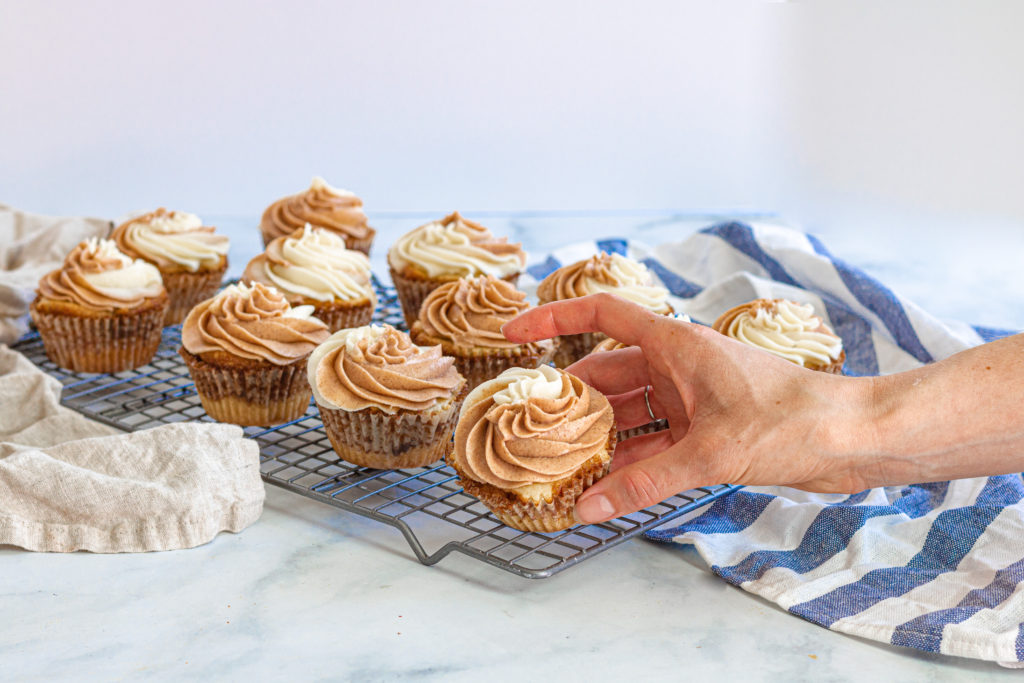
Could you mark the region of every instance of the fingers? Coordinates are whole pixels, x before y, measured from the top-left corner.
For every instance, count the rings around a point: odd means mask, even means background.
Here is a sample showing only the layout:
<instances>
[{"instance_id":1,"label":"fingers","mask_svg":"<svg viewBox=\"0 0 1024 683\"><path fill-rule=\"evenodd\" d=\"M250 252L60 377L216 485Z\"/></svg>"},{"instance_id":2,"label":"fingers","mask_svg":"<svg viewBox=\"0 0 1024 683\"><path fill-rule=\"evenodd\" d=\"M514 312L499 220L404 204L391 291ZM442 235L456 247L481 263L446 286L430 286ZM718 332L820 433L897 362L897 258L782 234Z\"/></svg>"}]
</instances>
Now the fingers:
<instances>
[{"instance_id":1,"label":"fingers","mask_svg":"<svg viewBox=\"0 0 1024 683\"><path fill-rule=\"evenodd\" d=\"M632 437L621 442L617 445L611 467L613 472L634 463L648 458L664 451L671 447L673 443L673 438L670 430L662 430L657 432Z\"/></svg>"},{"instance_id":2,"label":"fingers","mask_svg":"<svg viewBox=\"0 0 1024 683\"><path fill-rule=\"evenodd\" d=\"M591 354L569 366L566 371L578 377L584 382L606 395L623 394L651 384L649 366L641 349L636 346L624 349Z\"/></svg>"},{"instance_id":3,"label":"fingers","mask_svg":"<svg viewBox=\"0 0 1024 683\"><path fill-rule=\"evenodd\" d=\"M517 343L526 343L556 336L599 331L628 345L640 345L648 331L661 317L643 307L608 293L600 293L583 297L550 303L530 309L503 326L502 330L508 340Z\"/></svg>"},{"instance_id":4,"label":"fingers","mask_svg":"<svg viewBox=\"0 0 1024 683\"><path fill-rule=\"evenodd\" d=\"M701 481L700 473L692 468L685 438L665 451L624 466L610 473L585 491L576 503L576 515L581 523L598 523L620 516L632 513L660 502L677 493L699 486L718 482Z\"/></svg>"},{"instance_id":5,"label":"fingers","mask_svg":"<svg viewBox=\"0 0 1024 683\"><path fill-rule=\"evenodd\" d=\"M648 391L645 399L645 387L622 394L607 396L614 412L617 428L621 431L648 424L656 419L663 418L667 416L653 390ZM655 417L651 417L647 406L648 400Z\"/></svg>"}]
</instances>

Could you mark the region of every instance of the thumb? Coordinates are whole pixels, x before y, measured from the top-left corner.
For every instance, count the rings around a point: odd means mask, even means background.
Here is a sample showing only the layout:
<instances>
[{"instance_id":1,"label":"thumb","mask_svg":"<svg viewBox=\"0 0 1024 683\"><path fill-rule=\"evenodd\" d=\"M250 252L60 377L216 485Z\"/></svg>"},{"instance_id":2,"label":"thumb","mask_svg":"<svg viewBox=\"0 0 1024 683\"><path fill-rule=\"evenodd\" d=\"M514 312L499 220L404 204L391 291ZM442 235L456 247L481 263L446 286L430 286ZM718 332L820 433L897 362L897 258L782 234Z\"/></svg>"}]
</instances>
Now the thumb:
<instances>
[{"instance_id":1,"label":"thumb","mask_svg":"<svg viewBox=\"0 0 1024 683\"><path fill-rule=\"evenodd\" d=\"M710 484L692 464L693 442L685 438L668 449L656 455L633 463L616 470L605 476L585 491L576 502L575 511L579 523L588 524L597 523L635 512L658 503L679 492Z\"/></svg>"}]
</instances>

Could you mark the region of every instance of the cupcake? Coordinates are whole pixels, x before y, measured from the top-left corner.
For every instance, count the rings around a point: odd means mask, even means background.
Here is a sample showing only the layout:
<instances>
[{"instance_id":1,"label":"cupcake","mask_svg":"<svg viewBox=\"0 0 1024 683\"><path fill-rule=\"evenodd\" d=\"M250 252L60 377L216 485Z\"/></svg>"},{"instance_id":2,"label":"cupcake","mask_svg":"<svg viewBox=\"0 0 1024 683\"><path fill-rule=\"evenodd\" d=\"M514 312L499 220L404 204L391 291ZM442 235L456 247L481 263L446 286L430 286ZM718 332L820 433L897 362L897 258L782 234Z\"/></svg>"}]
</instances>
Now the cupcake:
<instances>
[{"instance_id":1,"label":"cupcake","mask_svg":"<svg viewBox=\"0 0 1024 683\"><path fill-rule=\"evenodd\" d=\"M151 264L122 253L113 241L93 238L81 243L70 252L60 268L49 273L40 280L35 299L30 306L31 317L40 334L47 355L57 365L77 372L110 373L128 370L149 363L159 347L168 300L158 269Z\"/></svg>"},{"instance_id":2,"label":"cupcake","mask_svg":"<svg viewBox=\"0 0 1024 683\"><path fill-rule=\"evenodd\" d=\"M456 368L466 378L469 391L485 380L492 379L506 369L513 367L535 368L550 361L554 355L555 341L549 340L524 344L516 344L508 341L501 332L501 326L529 308L524 295L512 283L485 274L472 279L463 278L444 284L431 292L421 306L419 319L414 322L411 333L414 343L424 346L440 345L444 354L454 358Z\"/></svg>"},{"instance_id":3,"label":"cupcake","mask_svg":"<svg viewBox=\"0 0 1024 683\"><path fill-rule=\"evenodd\" d=\"M842 374L842 368L846 357L842 341L820 317L815 315L813 306L782 299L758 299L732 308L721 315L713 324L714 329L732 338L781 357L805 368L835 374Z\"/></svg>"},{"instance_id":4,"label":"cupcake","mask_svg":"<svg viewBox=\"0 0 1024 683\"><path fill-rule=\"evenodd\" d=\"M668 301L668 290L655 284L653 277L644 265L632 259L620 255L602 252L594 256L560 268L547 276L538 286L537 294L540 304L580 297L601 292L609 292L645 307L658 314L672 314L672 308ZM582 358L606 337L599 332L560 336L560 342L555 358L556 367L563 368Z\"/></svg>"},{"instance_id":5,"label":"cupcake","mask_svg":"<svg viewBox=\"0 0 1024 683\"><path fill-rule=\"evenodd\" d=\"M198 395L207 414L215 420L246 426L254 425L267 426L295 420L304 414L309 404L311 392L305 373L306 360L317 345L327 339L329 333L323 322L312 316L312 306L291 307L283 295L275 289L257 283L250 286L244 284L230 285L212 298L202 302L191 310L182 326L182 346L179 350L187 365Z\"/></svg>"},{"instance_id":6,"label":"cupcake","mask_svg":"<svg viewBox=\"0 0 1024 683\"><path fill-rule=\"evenodd\" d=\"M351 192L330 187L322 178L315 177L308 190L275 201L263 212L260 228L265 246L275 239L288 236L308 223L315 227L323 228L339 234L344 240L348 248L368 254L376 232L368 223L361 199Z\"/></svg>"},{"instance_id":7,"label":"cupcake","mask_svg":"<svg viewBox=\"0 0 1024 683\"><path fill-rule=\"evenodd\" d=\"M549 366L533 369L513 368L480 385L465 398L455 435L455 448L449 461L457 473L466 492L477 497L505 524L524 531L557 531L574 525L574 506L581 493L608 472L615 447L615 431L612 407L603 395L574 376Z\"/></svg>"},{"instance_id":8,"label":"cupcake","mask_svg":"<svg viewBox=\"0 0 1024 683\"><path fill-rule=\"evenodd\" d=\"M242 277L244 282L256 282L276 287L292 305L311 305L314 309L313 315L323 321L331 332L346 328L361 326L370 323L376 304L376 297L371 281L370 262L364 253L346 248L343 238L333 231L307 225L290 235L272 240L263 254L258 255L248 263Z\"/></svg>"},{"instance_id":9,"label":"cupcake","mask_svg":"<svg viewBox=\"0 0 1024 683\"><path fill-rule=\"evenodd\" d=\"M444 457L451 451L451 438L465 391L465 381L455 368L453 359L442 354L440 346L424 347L415 345L407 334L389 325L371 325L337 332L315 350L308 362L308 376L325 430L336 453L343 459L356 465L378 469L391 469L426 466Z\"/></svg>"},{"instance_id":10,"label":"cupcake","mask_svg":"<svg viewBox=\"0 0 1024 683\"><path fill-rule=\"evenodd\" d=\"M441 285L459 278L489 275L515 284L527 258L519 243L510 245L505 238L497 238L487 228L464 218L456 211L439 221L418 227L400 238L388 252L388 261L391 277L395 285L407 325L411 328L418 316L421 304L428 294Z\"/></svg>"},{"instance_id":11,"label":"cupcake","mask_svg":"<svg viewBox=\"0 0 1024 683\"><path fill-rule=\"evenodd\" d=\"M170 301L164 321L165 326L180 323L194 305L212 296L219 288L228 264L229 237L216 234L213 227L203 226L199 217L193 214L160 208L121 224L112 232L111 237L122 252L134 258L142 259L155 265L159 270Z\"/></svg>"}]
</instances>

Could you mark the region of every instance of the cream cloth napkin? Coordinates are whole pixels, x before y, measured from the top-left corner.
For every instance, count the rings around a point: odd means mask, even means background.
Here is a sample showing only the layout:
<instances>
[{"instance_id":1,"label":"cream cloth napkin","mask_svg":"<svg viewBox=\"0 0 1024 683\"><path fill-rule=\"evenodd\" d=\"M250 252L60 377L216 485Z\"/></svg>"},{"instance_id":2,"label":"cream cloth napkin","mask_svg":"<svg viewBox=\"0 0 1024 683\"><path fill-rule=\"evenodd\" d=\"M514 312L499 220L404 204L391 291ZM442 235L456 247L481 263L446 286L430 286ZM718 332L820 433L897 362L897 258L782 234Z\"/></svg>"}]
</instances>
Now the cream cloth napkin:
<instances>
[{"instance_id":1,"label":"cream cloth napkin","mask_svg":"<svg viewBox=\"0 0 1024 683\"><path fill-rule=\"evenodd\" d=\"M211 541L220 531L241 531L261 515L265 492L260 476L258 446L234 425L189 423L176 424L125 434L90 420L59 404L60 383L40 370L20 354L0 344L0 543L37 551L139 552L193 547Z\"/></svg>"},{"instance_id":2,"label":"cream cloth napkin","mask_svg":"<svg viewBox=\"0 0 1024 683\"><path fill-rule=\"evenodd\" d=\"M42 216L25 212L0 204L0 343L12 344L28 330L26 315L39 279L48 272L58 267L67 253L83 240L93 236L106 237L112 226L110 221L95 218Z\"/></svg>"}]
</instances>

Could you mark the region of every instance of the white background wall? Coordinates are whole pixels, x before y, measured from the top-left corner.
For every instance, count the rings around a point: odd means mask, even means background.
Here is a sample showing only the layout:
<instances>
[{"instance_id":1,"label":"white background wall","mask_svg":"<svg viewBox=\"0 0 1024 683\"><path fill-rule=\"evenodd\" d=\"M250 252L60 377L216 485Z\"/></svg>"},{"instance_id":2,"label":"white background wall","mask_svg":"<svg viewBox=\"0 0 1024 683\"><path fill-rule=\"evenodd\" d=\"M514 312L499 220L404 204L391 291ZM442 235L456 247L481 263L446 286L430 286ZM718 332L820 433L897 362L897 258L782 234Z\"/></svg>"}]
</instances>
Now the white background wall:
<instances>
[{"instance_id":1,"label":"white background wall","mask_svg":"<svg viewBox=\"0 0 1024 683\"><path fill-rule=\"evenodd\" d=\"M867 230L911 241L969 223L973 231L1019 240L1024 231L1024 2L800 2L796 3L544 1L224 2L73 2L0 0L0 201L41 212L114 215L163 204L203 213L256 215L272 198L303 188L314 173L360 193L370 210L593 209L778 210L825 234Z\"/></svg>"}]
</instances>

